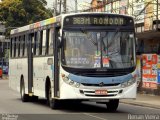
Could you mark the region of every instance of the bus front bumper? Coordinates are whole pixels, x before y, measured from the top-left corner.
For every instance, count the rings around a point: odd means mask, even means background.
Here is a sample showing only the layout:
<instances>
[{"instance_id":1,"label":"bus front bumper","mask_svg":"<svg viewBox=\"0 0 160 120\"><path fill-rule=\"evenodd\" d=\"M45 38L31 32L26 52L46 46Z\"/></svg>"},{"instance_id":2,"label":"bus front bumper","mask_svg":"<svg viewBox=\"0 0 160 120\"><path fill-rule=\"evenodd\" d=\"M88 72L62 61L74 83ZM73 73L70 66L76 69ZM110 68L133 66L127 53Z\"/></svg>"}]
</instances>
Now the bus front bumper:
<instances>
[{"instance_id":1,"label":"bus front bumper","mask_svg":"<svg viewBox=\"0 0 160 120\"><path fill-rule=\"evenodd\" d=\"M134 99L136 98L137 90L137 83L135 83L130 86L123 88L119 86L120 87L110 87L112 86L108 87L84 87L84 86L79 88L75 88L71 86L64 84L64 87L62 84L60 91L61 95L60 93L60 99L79 99L90 100L94 100L98 99L96 100L105 99L107 100L112 99ZM102 93L103 94L96 94L96 91L102 91ZM105 94L103 93L104 91L108 91Z\"/></svg>"}]
</instances>

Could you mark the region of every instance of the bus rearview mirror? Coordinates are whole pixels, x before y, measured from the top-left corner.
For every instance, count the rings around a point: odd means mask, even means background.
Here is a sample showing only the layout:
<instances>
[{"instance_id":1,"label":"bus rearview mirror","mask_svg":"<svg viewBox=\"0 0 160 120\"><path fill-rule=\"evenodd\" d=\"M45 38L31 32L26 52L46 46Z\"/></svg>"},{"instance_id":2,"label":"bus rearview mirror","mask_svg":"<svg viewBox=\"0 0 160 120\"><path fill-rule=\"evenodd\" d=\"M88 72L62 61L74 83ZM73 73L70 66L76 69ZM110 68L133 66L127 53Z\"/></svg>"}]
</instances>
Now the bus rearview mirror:
<instances>
[{"instance_id":1,"label":"bus rearview mirror","mask_svg":"<svg viewBox=\"0 0 160 120\"><path fill-rule=\"evenodd\" d=\"M136 42L135 40L136 44L136 48L138 45L138 38L136 36Z\"/></svg>"},{"instance_id":2,"label":"bus rearview mirror","mask_svg":"<svg viewBox=\"0 0 160 120\"><path fill-rule=\"evenodd\" d=\"M134 35L132 34L129 35L130 38L134 38Z\"/></svg>"}]
</instances>

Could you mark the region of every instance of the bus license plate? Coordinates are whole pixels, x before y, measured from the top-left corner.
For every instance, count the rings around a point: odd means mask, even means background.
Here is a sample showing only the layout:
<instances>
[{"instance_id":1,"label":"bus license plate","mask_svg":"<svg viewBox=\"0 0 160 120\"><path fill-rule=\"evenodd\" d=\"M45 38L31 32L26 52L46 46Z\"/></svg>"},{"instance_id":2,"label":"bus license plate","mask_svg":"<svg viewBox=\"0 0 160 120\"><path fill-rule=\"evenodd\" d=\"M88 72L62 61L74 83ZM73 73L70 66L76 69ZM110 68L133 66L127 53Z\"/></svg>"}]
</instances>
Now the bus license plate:
<instances>
[{"instance_id":1,"label":"bus license plate","mask_svg":"<svg viewBox=\"0 0 160 120\"><path fill-rule=\"evenodd\" d=\"M95 93L97 95L107 95L107 90L96 90Z\"/></svg>"}]
</instances>

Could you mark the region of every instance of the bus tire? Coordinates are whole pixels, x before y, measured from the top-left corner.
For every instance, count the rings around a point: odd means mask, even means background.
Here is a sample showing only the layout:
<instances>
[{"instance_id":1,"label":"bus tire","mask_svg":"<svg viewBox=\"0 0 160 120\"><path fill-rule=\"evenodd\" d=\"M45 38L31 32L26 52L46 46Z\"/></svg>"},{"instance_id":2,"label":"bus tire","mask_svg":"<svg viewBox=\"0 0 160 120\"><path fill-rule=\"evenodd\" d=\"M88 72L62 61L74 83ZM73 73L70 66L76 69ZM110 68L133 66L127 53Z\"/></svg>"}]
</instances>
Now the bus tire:
<instances>
[{"instance_id":1,"label":"bus tire","mask_svg":"<svg viewBox=\"0 0 160 120\"><path fill-rule=\"evenodd\" d=\"M38 100L38 96L32 96L31 98L33 102L37 102Z\"/></svg>"},{"instance_id":2,"label":"bus tire","mask_svg":"<svg viewBox=\"0 0 160 120\"><path fill-rule=\"evenodd\" d=\"M107 110L107 111L111 112L115 112L117 110L119 103L119 99L112 99L114 100L110 100L107 104L106 102Z\"/></svg>"},{"instance_id":3,"label":"bus tire","mask_svg":"<svg viewBox=\"0 0 160 120\"><path fill-rule=\"evenodd\" d=\"M25 87L24 82L25 81L21 80L20 89L21 98L22 102L26 102L30 99L29 98L28 94L25 94Z\"/></svg>"},{"instance_id":4,"label":"bus tire","mask_svg":"<svg viewBox=\"0 0 160 120\"><path fill-rule=\"evenodd\" d=\"M51 109L58 109L59 107L59 101L55 99L52 98L52 91L50 86L49 88L48 91L49 89L48 94L48 102Z\"/></svg>"}]
</instances>

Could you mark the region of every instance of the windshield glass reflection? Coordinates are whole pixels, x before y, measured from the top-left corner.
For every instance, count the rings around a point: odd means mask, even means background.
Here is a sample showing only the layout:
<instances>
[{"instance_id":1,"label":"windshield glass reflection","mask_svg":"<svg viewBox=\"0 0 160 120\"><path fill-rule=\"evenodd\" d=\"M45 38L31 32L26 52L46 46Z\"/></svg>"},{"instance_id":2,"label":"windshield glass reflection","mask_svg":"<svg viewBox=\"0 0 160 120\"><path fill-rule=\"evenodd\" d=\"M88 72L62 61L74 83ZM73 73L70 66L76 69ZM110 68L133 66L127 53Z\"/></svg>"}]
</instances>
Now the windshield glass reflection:
<instances>
[{"instance_id":1,"label":"windshield glass reflection","mask_svg":"<svg viewBox=\"0 0 160 120\"><path fill-rule=\"evenodd\" d=\"M132 67L135 65L134 60L134 46L133 48L134 42L134 33L132 32L123 32L119 31L111 32L103 31L105 32L81 31L63 31L64 51L63 61L62 59L63 65L64 65L68 67L79 68L99 68L103 67L112 69L121 68L127 68Z\"/></svg>"}]
</instances>

